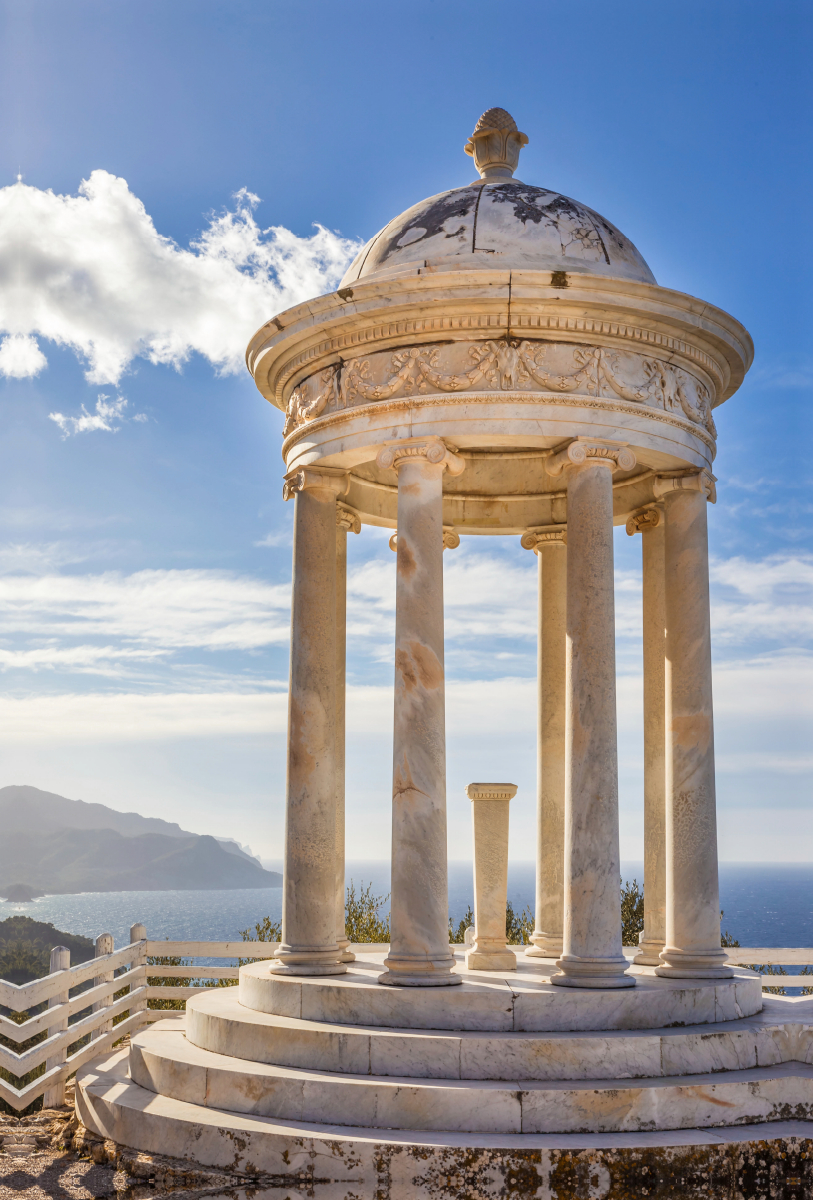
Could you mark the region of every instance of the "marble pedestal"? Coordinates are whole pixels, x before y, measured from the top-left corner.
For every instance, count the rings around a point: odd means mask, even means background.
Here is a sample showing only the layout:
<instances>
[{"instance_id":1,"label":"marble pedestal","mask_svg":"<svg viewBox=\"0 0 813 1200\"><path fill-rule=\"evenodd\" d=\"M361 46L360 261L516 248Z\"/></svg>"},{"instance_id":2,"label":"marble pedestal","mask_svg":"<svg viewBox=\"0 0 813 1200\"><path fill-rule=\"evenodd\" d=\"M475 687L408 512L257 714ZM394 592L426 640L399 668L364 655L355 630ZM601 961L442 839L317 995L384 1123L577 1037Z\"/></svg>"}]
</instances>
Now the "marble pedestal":
<instances>
[{"instance_id":1,"label":"marble pedestal","mask_svg":"<svg viewBox=\"0 0 813 1200\"><path fill-rule=\"evenodd\" d=\"M516 969L516 954L506 946L507 875L508 861L509 805L518 788L515 784L469 784L465 792L471 801L474 841L474 871L475 925L474 942L465 959L467 970L512 971Z\"/></svg>"}]
</instances>

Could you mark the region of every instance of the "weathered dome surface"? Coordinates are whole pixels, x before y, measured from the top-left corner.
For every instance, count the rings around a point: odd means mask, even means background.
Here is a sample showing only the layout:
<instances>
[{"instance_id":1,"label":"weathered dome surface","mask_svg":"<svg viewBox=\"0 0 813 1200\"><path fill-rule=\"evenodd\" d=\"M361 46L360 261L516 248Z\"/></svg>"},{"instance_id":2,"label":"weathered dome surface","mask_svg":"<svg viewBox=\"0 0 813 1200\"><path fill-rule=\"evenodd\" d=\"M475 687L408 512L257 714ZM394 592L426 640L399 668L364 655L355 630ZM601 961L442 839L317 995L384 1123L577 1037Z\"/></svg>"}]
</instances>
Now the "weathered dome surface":
<instances>
[{"instance_id":1,"label":"weathered dome surface","mask_svg":"<svg viewBox=\"0 0 813 1200\"><path fill-rule=\"evenodd\" d=\"M578 202L548 189L527 185L511 178L473 183L423 200L392 220L362 249L342 279L341 288L404 268L426 265L453 270L514 269L600 274L655 284L654 276L634 244L602 216Z\"/></svg>"}]
</instances>

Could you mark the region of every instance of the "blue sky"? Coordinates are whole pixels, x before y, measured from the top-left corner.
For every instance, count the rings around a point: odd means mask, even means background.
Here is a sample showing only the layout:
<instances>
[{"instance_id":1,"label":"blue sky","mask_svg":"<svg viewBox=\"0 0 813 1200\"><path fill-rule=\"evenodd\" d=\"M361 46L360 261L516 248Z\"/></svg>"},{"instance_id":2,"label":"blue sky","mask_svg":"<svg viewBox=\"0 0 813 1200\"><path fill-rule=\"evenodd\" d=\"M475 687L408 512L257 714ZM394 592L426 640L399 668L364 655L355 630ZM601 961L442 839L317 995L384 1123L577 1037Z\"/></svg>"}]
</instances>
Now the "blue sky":
<instances>
[{"instance_id":1,"label":"blue sky","mask_svg":"<svg viewBox=\"0 0 813 1200\"><path fill-rule=\"evenodd\" d=\"M241 363L248 336L277 310L335 285L353 245L420 198L469 181L473 170L461 147L485 107L506 106L529 137L520 176L573 196L606 215L637 244L661 284L700 296L736 315L755 337L756 361L741 391L718 412L718 504L710 511L721 858L808 860L813 852L810 684L813 573L807 450L811 432L810 7L807 3L539 4L519 10L482 3L138 3L29 1L0 4L0 309L3 436L0 440L0 784L23 783L178 821L189 829L236 837L267 857L281 856L291 513L281 500L280 415L261 398ZM535 559L511 539L469 539L446 555L450 856L469 857L467 781L509 777L521 786L513 808L512 854L530 857L534 800ZM394 559L380 530L350 538L348 816L353 858L388 854ZM640 541L616 531L622 858L641 858Z\"/></svg>"}]
</instances>

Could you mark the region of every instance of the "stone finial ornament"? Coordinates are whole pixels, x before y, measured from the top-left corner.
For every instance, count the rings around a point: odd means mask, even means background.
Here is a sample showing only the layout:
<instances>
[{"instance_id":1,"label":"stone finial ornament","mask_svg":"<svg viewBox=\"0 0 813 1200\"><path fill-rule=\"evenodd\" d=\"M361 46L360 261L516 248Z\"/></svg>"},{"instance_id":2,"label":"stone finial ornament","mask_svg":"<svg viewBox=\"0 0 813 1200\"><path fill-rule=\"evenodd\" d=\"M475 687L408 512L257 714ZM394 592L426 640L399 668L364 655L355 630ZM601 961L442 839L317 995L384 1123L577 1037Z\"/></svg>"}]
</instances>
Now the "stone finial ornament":
<instances>
[{"instance_id":1,"label":"stone finial ornament","mask_svg":"<svg viewBox=\"0 0 813 1200\"><path fill-rule=\"evenodd\" d=\"M488 108L477 122L474 132L462 148L473 158L481 179L511 179L519 161L519 151L528 144L528 134L519 132L512 115L503 108Z\"/></svg>"},{"instance_id":2,"label":"stone finial ornament","mask_svg":"<svg viewBox=\"0 0 813 1200\"><path fill-rule=\"evenodd\" d=\"M501 108L492 108L483 113L463 150L473 158L481 178L485 180L512 178L517 167L520 151L529 141L528 136L519 131L515 121L507 111Z\"/></svg>"}]
</instances>

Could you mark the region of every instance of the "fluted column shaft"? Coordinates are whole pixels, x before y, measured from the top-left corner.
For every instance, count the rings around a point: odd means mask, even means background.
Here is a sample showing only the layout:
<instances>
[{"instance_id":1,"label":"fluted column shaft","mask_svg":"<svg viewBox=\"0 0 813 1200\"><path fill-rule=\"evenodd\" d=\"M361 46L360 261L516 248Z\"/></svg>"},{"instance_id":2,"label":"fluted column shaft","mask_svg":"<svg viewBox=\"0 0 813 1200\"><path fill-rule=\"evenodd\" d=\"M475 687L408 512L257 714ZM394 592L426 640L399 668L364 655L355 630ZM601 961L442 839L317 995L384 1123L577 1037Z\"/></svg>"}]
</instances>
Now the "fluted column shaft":
<instances>
[{"instance_id":1,"label":"fluted column shaft","mask_svg":"<svg viewBox=\"0 0 813 1200\"><path fill-rule=\"evenodd\" d=\"M720 944L709 595L706 475L702 474L687 478L656 481L665 493L666 663L666 942L656 974L673 977L727 977L732 973Z\"/></svg>"},{"instance_id":2,"label":"fluted column shaft","mask_svg":"<svg viewBox=\"0 0 813 1200\"><path fill-rule=\"evenodd\" d=\"M665 633L664 520L658 508L651 508L626 524L629 533L631 524L642 532L642 577L643 692L644 710L644 929L635 963L641 965L658 965L665 942L666 875L665 840L666 805L665 716Z\"/></svg>"},{"instance_id":3,"label":"fluted column shaft","mask_svg":"<svg viewBox=\"0 0 813 1200\"><path fill-rule=\"evenodd\" d=\"M392 840L391 945L379 983L424 986L460 983L449 947L448 918L443 577L442 477L449 460L458 463L437 438L404 441L380 451L377 464L384 469L394 467L398 478Z\"/></svg>"},{"instance_id":4,"label":"fluted column shaft","mask_svg":"<svg viewBox=\"0 0 813 1200\"><path fill-rule=\"evenodd\" d=\"M347 968L340 960L336 921L337 792L336 497L347 488L344 473L305 469L286 477L284 498L295 495L291 651L289 694L288 755L282 938L271 972L298 975L329 975L343 973Z\"/></svg>"},{"instance_id":5,"label":"fluted column shaft","mask_svg":"<svg viewBox=\"0 0 813 1200\"><path fill-rule=\"evenodd\" d=\"M567 559L566 534L563 528L549 531L533 531L523 536L522 545L528 547L532 544L538 559L538 719L537 756L537 827L535 928L525 954L530 957L559 958L563 948L565 779Z\"/></svg>"},{"instance_id":6,"label":"fluted column shaft","mask_svg":"<svg viewBox=\"0 0 813 1200\"><path fill-rule=\"evenodd\" d=\"M621 934L614 608L612 475L615 468L631 469L636 459L628 449L605 444L581 444L576 442L547 465L551 474L566 468L567 492L567 678L564 904L563 954L557 962L560 972L551 981L560 986L603 988L634 986L622 951Z\"/></svg>"}]
</instances>

